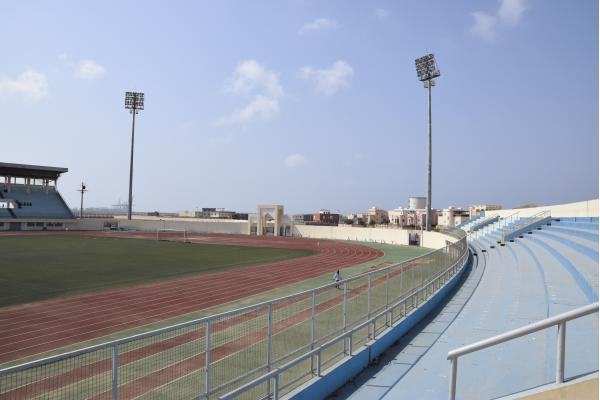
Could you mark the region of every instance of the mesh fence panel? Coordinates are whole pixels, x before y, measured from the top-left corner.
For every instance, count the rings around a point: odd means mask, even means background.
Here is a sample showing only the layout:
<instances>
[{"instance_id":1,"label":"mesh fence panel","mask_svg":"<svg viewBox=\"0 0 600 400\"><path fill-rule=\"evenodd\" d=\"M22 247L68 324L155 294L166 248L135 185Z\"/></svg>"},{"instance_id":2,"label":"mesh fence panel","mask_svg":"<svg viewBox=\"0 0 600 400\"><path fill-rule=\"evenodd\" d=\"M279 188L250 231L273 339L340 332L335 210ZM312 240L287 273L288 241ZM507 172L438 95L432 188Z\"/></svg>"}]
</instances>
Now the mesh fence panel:
<instances>
[{"instance_id":1,"label":"mesh fence panel","mask_svg":"<svg viewBox=\"0 0 600 400\"><path fill-rule=\"evenodd\" d=\"M300 296L273 305L273 335L272 339L273 362L284 361L291 354L296 354L298 349L305 348L311 344L312 321L311 317L312 313L312 293Z\"/></svg>"},{"instance_id":2,"label":"mesh fence panel","mask_svg":"<svg viewBox=\"0 0 600 400\"><path fill-rule=\"evenodd\" d=\"M90 398L108 391L112 388L111 369L111 349L102 349L31 368L26 370L8 374L0 377L0 399L32 399L36 398L51 399L75 399Z\"/></svg>"},{"instance_id":3,"label":"mesh fence panel","mask_svg":"<svg viewBox=\"0 0 600 400\"><path fill-rule=\"evenodd\" d=\"M332 337L335 333L339 333L343 327L343 290L336 288L327 288L316 291L316 341L323 341Z\"/></svg>"},{"instance_id":4,"label":"mesh fence panel","mask_svg":"<svg viewBox=\"0 0 600 400\"><path fill-rule=\"evenodd\" d=\"M388 273L387 271L376 271L371 276L371 294L370 298L371 306L371 314L374 314L384 309L388 300L389 294L389 283L387 279Z\"/></svg>"},{"instance_id":5,"label":"mesh fence panel","mask_svg":"<svg viewBox=\"0 0 600 400\"><path fill-rule=\"evenodd\" d=\"M361 277L363 278L356 279L347 283L347 326L349 326L362 322L367 319L368 301L368 277Z\"/></svg>"},{"instance_id":6,"label":"mesh fence panel","mask_svg":"<svg viewBox=\"0 0 600 400\"><path fill-rule=\"evenodd\" d=\"M281 374L279 380L280 390L279 394L282 395L288 393L296 387L312 378L313 376L311 373L311 360L310 358L303 361L288 369Z\"/></svg>"},{"instance_id":7,"label":"mesh fence panel","mask_svg":"<svg viewBox=\"0 0 600 400\"><path fill-rule=\"evenodd\" d=\"M198 324L136 340L119 345L119 394L121 398L136 398L140 396L147 398L154 398L159 395L174 399L182 399L189 398L191 394L199 394L204 392L204 384L205 324Z\"/></svg>"},{"instance_id":8,"label":"mesh fence panel","mask_svg":"<svg viewBox=\"0 0 600 400\"><path fill-rule=\"evenodd\" d=\"M215 318L211 320L210 377L210 389L221 387L238 378L247 376L251 377L257 373L265 373L268 357L268 306L263 306L249 311ZM230 390L240 385L232 384L229 389Z\"/></svg>"}]
</instances>

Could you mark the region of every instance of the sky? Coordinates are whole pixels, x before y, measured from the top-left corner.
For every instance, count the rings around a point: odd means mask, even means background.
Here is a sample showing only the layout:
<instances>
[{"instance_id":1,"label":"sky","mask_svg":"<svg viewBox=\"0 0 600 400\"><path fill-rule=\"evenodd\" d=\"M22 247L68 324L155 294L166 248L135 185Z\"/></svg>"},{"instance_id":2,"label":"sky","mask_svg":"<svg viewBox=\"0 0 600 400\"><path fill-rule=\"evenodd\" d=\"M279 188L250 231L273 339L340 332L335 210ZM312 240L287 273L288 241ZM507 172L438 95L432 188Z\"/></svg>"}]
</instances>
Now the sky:
<instances>
[{"instance_id":1,"label":"sky","mask_svg":"<svg viewBox=\"0 0 600 400\"><path fill-rule=\"evenodd\" d=\"M408 196L427 195L427 92L416 78L414 59L434 52L441 74L433 90L433 207L466 206L475 203L500 204L506 208L532 203L547 205L598 198L598 1L532 0L427 1L225 1L52 1L3 1L0 21L0 102L1 162L68 167L69 171L59 181L59 189L70 207L79 207L78 184L87 183L85 206L108 206L127 199L132 116L124 108L124 91L145 92L145 108L136 118L134 170L134 210L166 212L212 206L253 213L257 204L283 204L288 212L313 212L323 208L344 213L363 211L372 206L389 209L408 205Z\"/></svg>"}]
</instances>

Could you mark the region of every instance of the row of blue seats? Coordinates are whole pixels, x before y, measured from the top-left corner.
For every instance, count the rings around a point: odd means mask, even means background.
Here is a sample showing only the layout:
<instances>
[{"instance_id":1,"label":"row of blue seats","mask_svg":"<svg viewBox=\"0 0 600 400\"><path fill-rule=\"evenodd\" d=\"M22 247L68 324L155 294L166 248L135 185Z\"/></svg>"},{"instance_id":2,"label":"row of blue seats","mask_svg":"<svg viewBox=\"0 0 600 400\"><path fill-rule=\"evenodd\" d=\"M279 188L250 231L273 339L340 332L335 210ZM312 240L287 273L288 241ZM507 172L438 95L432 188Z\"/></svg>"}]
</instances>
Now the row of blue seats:
<instances>
[{"instance_id":1,"label":"row of blue seats","mask_svg":"<svg viewBox=\"0 0 600 400\"><path fill-rule=\"evenodd\" d=\"M17 218L42 218L65 219L73 218L72 213L60 195L56 190L52 189L48 191L35 189L27 190L19 188L14 188L9 191L4 191L2 196L6 199L12 199L19 205L11 210ZM0 217L8 218L12 217L9 210L4 209L0 211Z\"/></svg>"}]
</instances>

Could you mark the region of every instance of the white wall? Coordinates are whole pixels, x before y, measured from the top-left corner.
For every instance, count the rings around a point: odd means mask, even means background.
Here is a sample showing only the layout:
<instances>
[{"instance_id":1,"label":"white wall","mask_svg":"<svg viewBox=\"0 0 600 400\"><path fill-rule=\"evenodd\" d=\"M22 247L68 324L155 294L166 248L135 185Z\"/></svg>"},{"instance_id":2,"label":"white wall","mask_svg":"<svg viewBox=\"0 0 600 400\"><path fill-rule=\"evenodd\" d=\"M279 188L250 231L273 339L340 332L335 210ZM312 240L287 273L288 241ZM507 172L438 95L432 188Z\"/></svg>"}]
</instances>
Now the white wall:
<instances>
[{"instance_id":1,"label":"white wall","mask_svg":"<svg viewBox=\"0 0 600 400\"><path fill-rule=\"evenodd\" d=\"M504 218L518 211L520 217L528 217L545 210L550 211L552 217L599 217L599 206L598 199L591 200L564 204L521 209L512 209L488 211L485 215L493 215L497 214Z\"/></svg>"},{"instance_id":2,"label":"white wall","mask_svg":"<svg viewBox=\"0 0 600 400\"><path fill-rule=\"evenodd\" d=\"M248 221L242 220L215 220L207 219L185 218L152 217L148 216L133 216L131 221L127 220L126 217L121 217L115 218L121 228L125 228L154 231L158 229L178 229L201 233L218 233L241 234L249 234L249 225Z\"/></svg>"},{"instance_id":3,"label":"white wall","mask_svg":"<svg viewBox=\"0 0 600 400\"><path fill-rule=\"evenodd\" d=\"M350 240L372 242L380 242L391 244L399 244L408 245L409 239L407 230L397 229L337 226L294 225L294 235L310 238L332 239L339 240Z\"/></svg>"},{"instance_id":4,"label":"white wall","mask_svg":"<svg viewBox=\"0 0 600 400\"><path fill-rule=\"evenodd\" d=\"M294 228L294 234L309 238L314 238L340 240L351 240L358 241L405 245L409 245L409 231L401 229L356 227L334 226L296 225ZM435 249L447 246L445 241L456 242L456 238L441 233L422 231L422 246Z\"/></svg>"}]
</instances>

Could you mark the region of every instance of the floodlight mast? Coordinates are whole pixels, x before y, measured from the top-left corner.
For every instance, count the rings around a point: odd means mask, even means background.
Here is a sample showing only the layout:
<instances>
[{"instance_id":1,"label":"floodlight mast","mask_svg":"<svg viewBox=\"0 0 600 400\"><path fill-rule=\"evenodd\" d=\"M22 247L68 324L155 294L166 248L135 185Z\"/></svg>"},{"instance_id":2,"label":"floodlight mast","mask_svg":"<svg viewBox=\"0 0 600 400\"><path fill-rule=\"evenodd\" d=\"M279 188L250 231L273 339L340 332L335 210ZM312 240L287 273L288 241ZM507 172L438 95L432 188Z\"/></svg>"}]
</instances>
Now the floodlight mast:
<instances>
[{"instance_id":1,"label":"floodlight mast","mask_svg":"<svg viewBox=\"0 0 600 400\"><path fill-rule=\"evenodd\" d=\"M433 54L429 54L415 60L418 79L424 83L424 87L428 89L428 184L426 210L426 230L431 231L431 207L432 185L432 133L431 90L435 83L434 78L440 77L440 72L438 68Z\"/></svg>"},{"instance_id":2,"label":"floodlight mast","mask_svg":"<svg viewBox=\"0 0 600 400\"><path fill-rule=\"evenodd\" d=\"M133 168L134 142L135 121L135 117L139 111L144 109L144 93L136 92L125 92L125 108L130 110L130 112L132 115L132 123L131 146L130 166L129 187L128 217L128 220L131 220L132 216L132 190Z\"/></svg>"}]
</instances>

